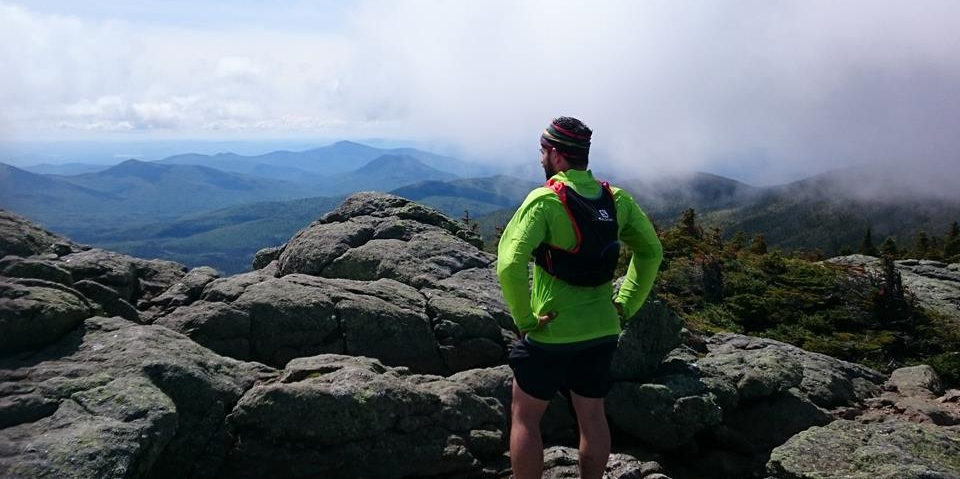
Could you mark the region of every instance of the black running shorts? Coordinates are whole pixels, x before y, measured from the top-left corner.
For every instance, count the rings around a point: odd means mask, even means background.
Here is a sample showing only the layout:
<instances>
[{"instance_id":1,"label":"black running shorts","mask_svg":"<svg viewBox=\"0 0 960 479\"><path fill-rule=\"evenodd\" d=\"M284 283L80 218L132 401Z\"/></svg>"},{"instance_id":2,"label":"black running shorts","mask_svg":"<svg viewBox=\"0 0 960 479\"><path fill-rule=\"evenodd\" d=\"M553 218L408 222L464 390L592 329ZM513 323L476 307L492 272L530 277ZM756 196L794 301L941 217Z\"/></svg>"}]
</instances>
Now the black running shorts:
<instances>
[{"instance_id":1,"label":"black running shorts","mask_svg":"<svg viewBox=\"0 0 960 479\"><path fill-rule=\"evenodd\" d=\"M519 387L528 394L536 398L549 401L560 391L569 390L581 396L591 398L604 398L611 388L610 373L610 366L617 344L615 340L578 350L554 350L536 346L525 340L515 342L509 354L509 363Z\"/></svg>"}]
</instances>

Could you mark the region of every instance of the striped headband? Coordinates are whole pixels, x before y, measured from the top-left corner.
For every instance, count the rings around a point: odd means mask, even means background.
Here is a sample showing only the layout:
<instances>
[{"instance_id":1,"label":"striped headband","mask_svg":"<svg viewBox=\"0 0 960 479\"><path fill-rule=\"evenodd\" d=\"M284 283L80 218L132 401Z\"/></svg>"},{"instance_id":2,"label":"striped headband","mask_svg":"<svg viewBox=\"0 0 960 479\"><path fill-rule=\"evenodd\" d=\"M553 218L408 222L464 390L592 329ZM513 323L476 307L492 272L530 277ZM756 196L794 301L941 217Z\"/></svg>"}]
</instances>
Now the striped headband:
<instances>
[{"instance_id":1,"label":"striped headband","mask_svg":"<svg viewBox=\"0 0 960 479\"><path fill-rule=\"evenodd\" d=\"M584 158L588 156L591 142L591 134L578 134L563 128L555 122L552 122L543 133L541 137L541 145L548 147L553 147L563 154L567 156L578 158Z\"/></svg>"}]
</instances>

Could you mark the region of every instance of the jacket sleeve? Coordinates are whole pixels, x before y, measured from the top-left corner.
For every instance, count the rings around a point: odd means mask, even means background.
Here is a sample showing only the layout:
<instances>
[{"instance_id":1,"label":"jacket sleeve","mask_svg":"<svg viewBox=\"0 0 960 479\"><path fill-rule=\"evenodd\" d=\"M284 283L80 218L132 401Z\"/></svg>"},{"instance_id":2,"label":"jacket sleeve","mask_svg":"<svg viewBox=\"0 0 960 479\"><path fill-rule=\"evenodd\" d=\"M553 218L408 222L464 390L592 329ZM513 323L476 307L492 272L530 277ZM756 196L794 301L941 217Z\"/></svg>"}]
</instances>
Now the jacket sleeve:
<instances>
[{"instance_id":1,"label":"jacket sleeve","mask_svg":"<svg viewBox=\"0 0 960 479\"><path fill-rule=\"evenodd\" d=\"M531 296L529 288L529 271L528 266L533 250L544 240L546 233L546 221L543 202L535 195L536 190L527 197L503 231L498 246L497 274L500 282L504 298L511 313L515 324L520 331L530 331L539 324L531 308Z\"/></svg>"},{"instance_id":2,"label":"jacket sleeve","mask_svg":"<svg viewBox=\"0 0 960 479\"><path fill-rule=\"evenodd\" d=\"M662 247L652 223L630 195L625 190L617 190L615 195L617 200L618 220L620 224L620 238L633 252L626 275L618 294L616 301L622 305L625 319L631 319L644 303L652 287L662 260Z\"/></svg>"}]
</instances>

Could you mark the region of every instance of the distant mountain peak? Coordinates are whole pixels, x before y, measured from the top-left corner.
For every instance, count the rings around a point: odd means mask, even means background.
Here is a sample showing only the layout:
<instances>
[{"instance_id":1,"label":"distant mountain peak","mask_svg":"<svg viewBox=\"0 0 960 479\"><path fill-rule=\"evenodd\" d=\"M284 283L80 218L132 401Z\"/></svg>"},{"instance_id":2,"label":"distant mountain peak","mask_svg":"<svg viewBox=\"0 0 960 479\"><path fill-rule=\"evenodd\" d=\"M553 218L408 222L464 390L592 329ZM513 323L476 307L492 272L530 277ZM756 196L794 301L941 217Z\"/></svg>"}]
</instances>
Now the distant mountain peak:
<instances>
[{"instance_id":1,"label":"distant mountain peak","mask_svg":"<svg viewBox=\"0 0 960 479\"><path fill-rule=\"evenodd\" d=\"M368 147L368 145L363 144L356 142L348 140L341 140L336 142L329 146L340 146L338 147L347 146L353 146Z\"/></svg>"},{"instance_id":2,"label":"distant mountain peak","mask_svg":"<svg viewBox=\"0 0 960 479\"><path fill-rule=\"evenodd\" d=\"M385 154L374 159L354 172L359 173L375 173L382 172L388 169L397 168L407 171L417 170L430 171L439 171L429 166L415 158L409 155L399 154Z\"/></svg>"},{"instance_id":3,"label":"distant mountain peak","mask_svg":"<svg viewBox=\"0 0 960 479\"><path fill-rule=\"evenodd\" d=\"M145 174L150 175L155 175L160 172L166 171L170 166L160 164L153 162L148 162L135 159L129 159L103 171L100 174L112 176L141 176Z\"/></svg>"}]
</instances>

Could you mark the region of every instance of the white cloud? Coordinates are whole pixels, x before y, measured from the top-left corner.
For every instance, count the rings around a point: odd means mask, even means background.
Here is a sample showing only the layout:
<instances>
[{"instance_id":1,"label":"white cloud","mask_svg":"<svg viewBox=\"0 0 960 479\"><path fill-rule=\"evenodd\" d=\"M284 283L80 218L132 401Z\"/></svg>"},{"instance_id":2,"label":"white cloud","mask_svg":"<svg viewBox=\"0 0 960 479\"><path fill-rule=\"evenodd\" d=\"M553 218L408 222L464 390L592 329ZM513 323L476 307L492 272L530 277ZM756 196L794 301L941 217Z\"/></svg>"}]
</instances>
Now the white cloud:
<instances>
[{"instance_id":1,"label":"white cloud","mask_svg":"<svg viewBox=\"0 0 960 479\"><path fill-rule=\"evenodd\" d=\"M233 126L248 133L259 125L274 125L278 128L307 128L330 120L288 121L293 117L318 117L342 115L330 110L338 100L338 75L346 61L345 46L338 40L310 34L275 31L210 31L83 20L75 18L32 12L23 8L0 4L0 65L7 74L0 82L0 98L5 106L0 118L41 136L66 129L101 130L157 130L173 132L199 132L214 125L227 133Z\"/></svg>"},{"instance_id":2,"label":"white cloud","mask_svg":"<svg viewBox=\"0 0 960 479\"><path fill-rule=\"evenodd\" d=\"M253 23L255 3L243 3L245 24L225 29L112 21L54 15L0 3L0 69L10 73L0 79L1 123L39 135L65 128L139 130L269 136L287 131L324 136L392 136L455 142L468 154L507 162L534 161L537 135L551 117L564 114L581 117L595 129L595 157L641 175L653 170L724 169L747 171L759 182L851 164L907 161L956 168L960 139L953 131L960 122L960 31L954 27L960 4L945 0L928 0L921 4L894 1L794 2L745 1L687 2L613 0L597 2L543 0L470 2L366 0L338 16L345 19L335 30L284 29L275 22ZM271 19L316 18L323 12L305 2L271 6ZM217 6L207 2L201 11L210 12Z\"/></svg>"},{"instance_id":3,"label":"white cloud","mask_svg":"<svg viewBox=\"0 0 960 479\"><path fill-rule=\"evenodd\" d=\"M262 71L259 65L250 58L233 56L235 57L229 57L221 58L217 65L216 73L219 78L228 79L251 80L256 79L261 76Z\"/></svg>"}]
</instances>

